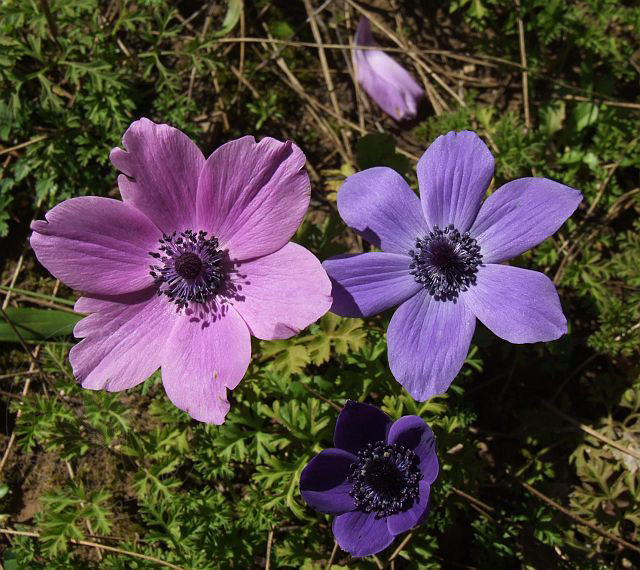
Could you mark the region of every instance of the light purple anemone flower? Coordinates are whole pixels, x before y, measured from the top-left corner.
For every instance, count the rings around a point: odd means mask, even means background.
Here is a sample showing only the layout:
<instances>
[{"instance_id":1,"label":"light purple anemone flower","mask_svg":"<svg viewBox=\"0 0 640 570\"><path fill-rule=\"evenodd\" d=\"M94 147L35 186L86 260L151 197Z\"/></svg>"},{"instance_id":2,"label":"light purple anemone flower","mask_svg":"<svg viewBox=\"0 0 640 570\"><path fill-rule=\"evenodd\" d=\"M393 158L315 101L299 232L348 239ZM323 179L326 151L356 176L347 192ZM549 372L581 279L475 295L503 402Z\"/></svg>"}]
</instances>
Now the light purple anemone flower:
<instances>
[{"instance_id":1,"label":"light purple anemone flower","mask_svg":"<svg viewBox=\"0 0 640 570\"><path fill-rule=\"evenodd\" d=\"M73 334L83 340L71 349L70 359L76 379L86 388L118 391L136 386L161 366L163 386L173 403L199 421L221 424L230 407L225 392L238 386L250 362L250 335L269 340L289 338L324 314L331 304L330 281L315 255L290 241L304 216L311 198L304 153L295 144L264 137L258 144L250 135L222 145L207 159L187 136L175 128L142 119L130 125L123 138L124 150L117 148L110 153L111 162L123 173L117 180L123 201L99 197L79 197L64 201L46 214L46 221L33 222L31 244L40 262L61 281L84 294L76 304L76 311L91 314L78 323Z\"/></svg>"},{"instance_id":2,"label":"light purple anemone flower","mask_svg":"<svg viewBox=\"0 0 640 570\"><path fill-rule=\"evenodd\" d=\"M411 119L416 116L418 104L424 95L424 91L409 73L385 52L381 50L365 49L358 49L358 46L369 47L376 46L371 30L369 20L363 17L358 23L354 42L353 59L357 80L368 94L388 115L397 120Z\"/></svg>"},{"instance_id":3,"label":"light purple anemone flower","mask_svg":"<svg viewBox=\"0 0 640 570\"><path fill-rule=\"evenodd\" d=\"M399 174L387 167L371 168L348 177L338 192L338 210L345 222L381 251L334 257L323 264L333 282L333 312L343 316L366 317L399 305L390 322L387 334L389 364L394 377L419 401L445 392L463 365L475 329L476 317L499 337L513 343L529 343L555 340L568 331L555 286L543 273L501 264L538 244L555 232L576 209L582 198L579 191L545 178L522 178L506 183L482 202L494 172L494 160L488 148L474 132L464 130L438 137L417 163L420 200Z\"/></svg>"}]
</instances>

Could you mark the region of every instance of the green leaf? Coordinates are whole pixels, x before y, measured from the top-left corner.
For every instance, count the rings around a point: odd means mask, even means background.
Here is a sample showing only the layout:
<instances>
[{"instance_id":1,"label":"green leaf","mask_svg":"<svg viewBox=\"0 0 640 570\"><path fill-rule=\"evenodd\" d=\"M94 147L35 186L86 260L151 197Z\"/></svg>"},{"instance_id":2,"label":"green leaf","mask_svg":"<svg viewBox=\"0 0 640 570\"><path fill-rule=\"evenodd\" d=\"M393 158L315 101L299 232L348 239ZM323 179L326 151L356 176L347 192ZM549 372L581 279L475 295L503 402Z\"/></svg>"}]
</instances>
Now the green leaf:
<instances>
[{"instance_id":1,"label":"green leaf","mask_svg":"<svg viewBox=\"0 0 640 570\"><path fill-rule=\"evenodd\" d=\"M409 162L407 158L395 152L395 141L391 135L384 133L369 134L359 139L356 145L356 156L359 167L363 170L369 168L377 166L388 166L403 175L409 170Z\"/></svg>"},{"instance_id":2,"label":"green leaf","mask_svg":"<svg viewBox=\"0 0 640 570\"><path fill-rule=\"evenodd\" d=\"M307 350L304 346L296 345L289 341L281 340L262 344L262 348L263 359L273 358L271 366L274 371L279 374L288 376L301 372L310 360L309 354Z\"/></svg>"},{"instance_id":3,"label":"green leaf","mask_svg":"<svg viewBox=\"0 0 640 570\"><path fill-rule=\"evenodd\" d=\"M243 0L229 0L227 11L221 27L218 31L213 33L213 37L222 37L231 32L238 22L242 11Z\"/></svg>"},{"instance_id":4,"label":"green leaf","mask_svg":"<svg viewBox=\"0 0 640 570\"><path fill-rule=\"evenodd\" d=\"M5 311L8 317L24 340L32 340L39 341L59 337L67 336L71 334L76 323L84 317L80 315L64 311L32 308L10 308ZM19 342L19 338L11 325L5 321L0 323L0 342Z\"/></svg>"},{"instance_id":5,"label":"green leaf","mask_svg":"<svg viewBox=\"0 0 640 570\"><path fill-rule=\"evenodd\" d=\"M305 343L311 357L311 361L317 365L321 364L329 360L332 346L337 354L342 355L360 350L364 345L366 338L366 333L362 328L362 321L358 319L350 319L342 318L332 313L327 313L319 323L319 329L315 334L304 337L301 341Z\"/></svg>"}]
</instances>

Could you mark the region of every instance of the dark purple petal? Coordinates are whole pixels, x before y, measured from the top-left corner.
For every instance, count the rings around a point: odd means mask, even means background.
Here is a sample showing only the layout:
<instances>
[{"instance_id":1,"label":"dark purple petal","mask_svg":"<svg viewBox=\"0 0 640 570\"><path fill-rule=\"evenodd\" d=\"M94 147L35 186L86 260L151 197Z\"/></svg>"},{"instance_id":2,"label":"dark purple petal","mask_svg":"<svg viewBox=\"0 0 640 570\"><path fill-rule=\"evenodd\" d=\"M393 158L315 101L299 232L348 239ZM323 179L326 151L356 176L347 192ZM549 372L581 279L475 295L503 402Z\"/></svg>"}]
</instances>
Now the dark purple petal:
<instances>
[{"instance_id":1,"label":"dark purple petal","mask_svg":"<svg viewBox=\"0 0 640 570\"><path fill-rule=\"evenodd\" d=\"M437 477L439 470L439 465L436 450L436 441L433 433L430 427L418 416L404 416L393 423L388 434L388 443L401 445L411 450L418 456L420 463L420 468L424 480L430 484L434 482Z\"/></svg>"},{"instance_id":2,"label":"dark purple petal","mask_svg":"<svg viewBox=\"0 0 640 570\"><path fill-rule=\"evenodd\" d=\"M406 511L394 514L387 517L387 524L389 532L394 536L404 532L423 522L428 512L430 489L430 484L424 480L419 481L419 496L411 508Z\"/></svg>"},{"instance_id":3,"label":"dark purple petal","mask_svg":"<svg viewBox=\"0 0 640 570\"><path fill-rule=\"evenodd\" d=\"M535 246L554 233L576 209L582 199L581 192L549 179L529 177L511 181L489 196L482 206L470 233L479 242L484 263L499 263L516 256Z\"/></svg>"},{"instance_id":4,"label":"dark purple petal","mask_svg":"<svg viewBox=\"0 0 640 570\"><path fill-rule=\"evenodd\" d=\"M449 132L437 138L429 147L418 162L417 171L423 212L431 228L438 226L443 229L452 223L462 234L471 227L478 213L482 199L488 188L494 171L494 160L485 143L473 131Z\"/></svg>"},{"instance_id":5,"label":"dark purple petal","mask_svg":"<svg viewBox=\"0 0 640 570\"><path fill-rule=\"evenodd\" d=\"M165 124L156 124L145 118L132 123L123 136L123 144L126 150L118 148L113 149L110 155L111 162L123 173L117 180L124 201L134 206L148 217L166 234L194 227L196 209L196 195L198 179L205 160L201 152L189 137L177 129Z\"/></svg>"},{"instance_id":6,"label":"dark purple petal","mask_svg":"<svg viewBox=\"0 0 640 570\"><path fill-rule=\"evenodd\" d=\"M365 448L368 444L386 440L387 432L391 424L389 417L376 407L371 405L348 400L338 417L334 434L334 446L355 453Z\"/></svg>"},{"instance_id":7,"label":"dark purple petal","mask_svg":"<svg viewBox=\"0 0 640 570\"><path fill-rule=\"evenodd\" d=\"M351 466L357 459L355 455L344 450L331 448L323 451L312 459L302 472L300 479L300 489L303 499L314 509L320 512L331 514L340 514L354 510L355 506L353 498L349 495L352 485L348 480Z\"/></svg>"},{"instance_id":8,"label":"dark purple petal","mask_svg":"<svg viewBox=\"0 0 640 570\"><path fill-rule=\"evenodd\" d=\"M168 336L176 319L174 307L163 297L156 296L154 288L143 291L105 298L82 297L76 302L75 309L79 313L91 313L75 326L74 336L84 339L71 349L69 356L74 375L83 387L95 390L119 391L133 387L147 379L161 364L162 354L167 344Z\"/></svg>"},{"instance_id":9,"label":"dark purple petal","mask_svg":"<svg viewBox=\"0 0 640 570\"><path fill-rule=\"evenodd\" d=\"M289 338L318 319L327 312L331 304L331 284L318 259L309 251L300 245L290 242L279 250L266 256L238 263L237 270L230 278L237 290L230 300L247 324L252 334L258 338L268 340Z\"/></svg>"},{"instance_id":10,"label":"dark purple petal","mask_svg":"<svg viewBox=\"0 0 640 570\"><path fill-rule=\"evenodd\" d=\"M333 300L331 311L344 317L363 317L375 315L406 300L418 292L422 288L409 273L410 258L404 255L380 252L370 252L370 253L347 255L335 257L323 262L323 266L331 279L333 286L332 292Z\"/></svg>"},{"instance_id":11,"label":"dark purple petal","mask_svg":"<svg viewBox=\"0 0 640 570\"><path fill-rule=\"evenodd\" d=\"M416 238L428 232L427 225L421 213L418 198L400 174L387 167L374 167L355 174L347 178L339 190L337 203L339 212L345 223L355 230L372 244L386 252L406 254L415 247Z\"/></svg>"},{"instance_id":12,"label":"dark purple petal","mask_svg":"<svg viewBox=\"0 0 640 570\"><path fill-rule=\"evenodd\" d=\"M361 17L356 32L354 42L353 60L357 79L367 93L384 111L396 120L410 119L416 116L419 101L424 97L424 90L407 71L390 56L382 50L358 49L358 46L375 46L368 19Z\"/></svg>"},{"instance_id":13,"label":"dark purple petal","mask_svg":"<svg viewBox=\"0 0 640 570\"><path fill-rule=\"evenodd\" d=\"M52 274L71 288L95 295L119 295L153 286L153 280L149 273L152 260L148 252L155 249L161 236L160 232L149 219L134 207L118 200L91 196L67 199L46 213L46 221L34 221L32 225L33 232L30 241L37 258Z\"/></svg>"},{"instance_id":14,"label":"dark purple petal","mask_svg":"<svg viewBox=\"0 0 640 570\"><path fill-rule=\"evenodd\" d=\"M549 278L539 272L503 265L489 264L480 268L477 275L477 284L461 295L462 301L480 320L486 326L499 337L515 344L552 341L567 333L567 322L563 314L559 298L555 286Z\"/></svg>"},{"instance_id":15,"label":"dark purple petal","mask_svg":"<svg viewBox=\"0 0 640 570\"><path fill-rule=\"evenodd\" d=\"M234 308L226 305L202 315L190 308L177 321L168 337L167 348L164 353L162 367L162 380L166 393L175 406L191 415L196 420L208 423L222 424L230 407L227 397L227 389L234 389L241 380L249 364L251 351L250 333L246 324Z\"/></svg>"},{"instance_id":16,"label":"dark purple petal","mask_svg":"<svg viewBox=\"0 0 640 570\"><path fill-rule=\"evenodd\" d=\"M435 395L444 393L460 370L466 357L475 327L475 317L463 302L437 301L432 298L427 291L423 290L400 306L392 317L387 333L388 353L390 368L397 381L404 386L414 399L423 401Z\"/></svg>"},{"instance_id":17,"label":"dark purple petal","mask_svg":"<svg viewBox=\"0 0 640 570\"><path fill-rule=\"evenodd\" d=\"M394 536L389 532L385 518L376 519L374 513L367 513L359 511L355 511L337 516L333 522L333 532L340 548L348 552L355 557L370 556L384 550L393 541Z\"/></svg>"},{"instance_id":18,"label":"dark purple petal","mask_svg":"<svg viewBox=\"0 0 640 570\"><path fill-rule=\"evenodd\" d=\"M250 135L223 144L206 160L198 182L197 209L198 226L219 239L221 248L227 249L232 260L246 260L270 254L282 248L292 237L303 219L309 205L310 195L310 183L305 167L306 158L301 149L290 141L282 142L267 136L258 142Z\"/></svg>"}]
</instances>

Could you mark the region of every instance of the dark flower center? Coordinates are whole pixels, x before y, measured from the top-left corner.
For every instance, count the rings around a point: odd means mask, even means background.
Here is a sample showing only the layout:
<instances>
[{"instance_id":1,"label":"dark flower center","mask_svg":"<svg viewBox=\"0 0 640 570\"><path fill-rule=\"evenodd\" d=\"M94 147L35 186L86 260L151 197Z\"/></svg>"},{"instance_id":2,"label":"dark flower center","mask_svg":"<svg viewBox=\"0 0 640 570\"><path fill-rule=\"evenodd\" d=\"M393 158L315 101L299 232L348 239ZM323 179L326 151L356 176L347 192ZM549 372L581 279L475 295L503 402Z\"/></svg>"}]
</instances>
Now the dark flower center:
<instances>
[{"instance_id":1,"label":"dark flower center","mask_svg":"<svg viewBox=\"0 0 640 570\"><path fill-rule=\"evenodd\" d=\"M365 450L358 452L358 460L352 465L349 480L354 484L349 494L353 497L358 510L375 513L377 518L382 518L409 509L419 494L418 484L422 476L418 464L418 458L414 452L400 445L392 444L386 444L382 441L374 444L369 443Z\"/></svg>"},{"instance_id":2,"label":"dark flower center","mask_svg":"<svg viewBox=\"0 0 640 570\"><path fill-rule=\"evenodd\" d=\"M186 230L179 234L163 235L158 247L158 252L149 252L155 263L150 266L150 273L154 280L158 293L166 295L181 308L185 308L191 303L205 303L218 292L224 281L224 273L221 266L224 253L218 249L218 240L213 237L207 238L207 233L203 231L195 232L191 230Z\"/></svg>"},{"instance_id":3,"label":"dark flower center","mask_svg":"<svg viewBox=\"0 0 640 570\"><path fill-rule=\"evenodd\" d=\"M174 261L174 265L176 273L185 279L195 279L200 274L203 265L201 258L196 254L189 251L178 256Z\"/></svg>"},{"instance_id":4,"label":"dark flower center","mask_svg":"<svg viewBox=\"0 0 640 570\"><path fill-rule=\"evenodd\" d=\"M443 230L436 226L425 238L417 238L415 250L408 251L412 260L410 264L410 272L419 283L437 300L455 300L458 296L460 291L466 291L468 287L476 283L476 274L481 263L482 259L480 248L468 232L461 234L452 224Z\"/></svg>"}]
</instances>

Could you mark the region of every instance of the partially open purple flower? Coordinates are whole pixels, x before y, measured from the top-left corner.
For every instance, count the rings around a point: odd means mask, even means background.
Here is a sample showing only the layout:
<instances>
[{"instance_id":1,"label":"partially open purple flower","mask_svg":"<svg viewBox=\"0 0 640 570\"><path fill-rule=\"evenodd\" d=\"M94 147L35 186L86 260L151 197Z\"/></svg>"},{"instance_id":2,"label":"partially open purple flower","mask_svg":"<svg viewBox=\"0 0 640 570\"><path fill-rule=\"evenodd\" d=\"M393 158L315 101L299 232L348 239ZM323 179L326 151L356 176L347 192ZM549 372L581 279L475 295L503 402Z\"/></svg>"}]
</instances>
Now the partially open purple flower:
<instances>
[{"instance_id":1,"label":"partially open purple flower","mask_svg":"<svg viewBox=\"0 0 640 570\"><path fill-rule=\"evenodd\" d=\"M304 217L310 198L310 184L304 168L305 156L295 144L264 137L258 144L250 135L222 145L206 160L196 145L180 130L143 119L133 123L122 138L126 151L116 147L110 154L111 161L123 174L117 179L123 201L98 197L79 197L64 201L46 214L46 221L33 222L31 244L40 262L65 284L84 293L75 306L77 311L92 314L78 323L73 333L84 340L71 349L70 360L76 377L85 388L118 391L136 386L161 366L163 385L173 403L199 421L222 424L229 407L225 391L238 385L250 362L250 335L269 340L290 337L319 318L331 306L330 283L318 260L306 249L289 241Z\"/></svg>"},{"instance_id":2,"label":"partially open purple flower","mask_svg":"<svg viewBox=\"0 0 640 570\"><path fill-rule=\"evenodd\" d=\"M369 47L376 46L371 31L369 20L363 17L358 23L354 42L353 59L357 80L372 99L388 114L396 120L410 119L416 116L418 103L424 95L424 91L409 73L385 52L381 50L367 49L358 49L358 46Z\"/></svg>"},{"instance_id":3,"label":"partially open purple flower","mask_svg":"<svg viewBox=\"0 0 640 570\"><path fill-rule=\"evenodd\" d=\"M475 328L476 317L498 336L513 343L529 343L554 340L567 332L567 325L554 284L541 273L500 264L532 248L555 232L576 209L582 198L579 191L545 178L522 178L507 183L481 203L493 175L494 161L490 151L474 132L464 131L438 137L420 159L417 169L420 192L420 200L399 174L387 167L372 168L350 176L339 190L338 209L344 221L382 251L335 257L323 263L333 282L333 312L343 316L358 317L370 316L400 304L391 321L387 332L389 365L395 377L415 399L422 400L445 392L463 365Z\"/></svg>"},{"instance_id":4,"label":"partially open purple flower","mask_svg":"<svg viewBox=\"0 0 640 570\"><path fill-rule=\"evenodd\" d=\"M338 515L333 522L333 532L340 547L354 556L360 557L375 554L390 545L396 536L423 522L428 514L430 487L437 477L439 468L434 435L428 425L418 416L405 416L394 422L375 406L348 401L337 419L334 435L334 448L326 449L312 459L301 473L300 486L302 497L315 510L325 513Z\"/></svg>"}]
</instances>

